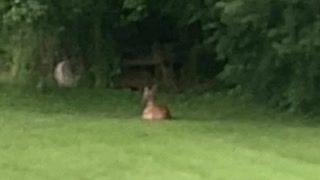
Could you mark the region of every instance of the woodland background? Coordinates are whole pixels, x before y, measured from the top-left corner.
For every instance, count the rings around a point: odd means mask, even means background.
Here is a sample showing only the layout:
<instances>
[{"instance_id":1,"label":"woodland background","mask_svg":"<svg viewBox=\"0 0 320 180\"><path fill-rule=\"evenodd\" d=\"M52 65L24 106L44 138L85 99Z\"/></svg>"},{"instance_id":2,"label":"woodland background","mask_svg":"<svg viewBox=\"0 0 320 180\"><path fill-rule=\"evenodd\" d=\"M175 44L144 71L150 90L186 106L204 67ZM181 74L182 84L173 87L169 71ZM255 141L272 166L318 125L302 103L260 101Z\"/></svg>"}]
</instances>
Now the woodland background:
<instances>
[{"instance_id":1,"label":"woodland background","mask_svg":"<svg viewBox=\"0 0 320 180\"><path fill-rule=\"evenodd\" d=\"M227 91L233 94L251 94L258 100L276 108L291 111L314 111L320 103L320 0L178 0L172 1L164 0L3 0L0 3L0 61L1 76L8 81L15 83L36 86L40 84L47 87L53 85L52 71L56 63L66 56L70 57L77 65L77 71L82 73L79 87L99 88L138 87L155 80L163 89L170 92ZM132 60L139 68L124 68L123 62L133 62ZM160 51L159 56L153 50Z\"/></svg>"}]
</instances>

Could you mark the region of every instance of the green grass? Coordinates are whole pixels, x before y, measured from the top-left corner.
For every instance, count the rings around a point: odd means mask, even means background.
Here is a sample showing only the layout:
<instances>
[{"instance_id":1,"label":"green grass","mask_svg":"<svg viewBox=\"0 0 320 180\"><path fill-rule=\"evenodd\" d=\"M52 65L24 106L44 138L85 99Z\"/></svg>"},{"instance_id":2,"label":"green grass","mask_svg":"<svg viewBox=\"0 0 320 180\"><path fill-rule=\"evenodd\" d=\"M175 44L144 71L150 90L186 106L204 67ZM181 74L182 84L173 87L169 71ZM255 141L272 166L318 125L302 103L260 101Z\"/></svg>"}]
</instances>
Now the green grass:
<instances>
[{"instance_id":1,"label":"green grass","mask_svg":"<svg viewBox=\"0 0 320 180\"><path fill-rule=\"evenodd\" d=\"M317 118L312 120L302 116L282 115L241 99L235 99L221 95L210 95L194 97L169 95L161 97L161 101L169 104L175 117L174 121L149 123L140 120L141 107L139 94L130 92L103 90L98 91L88 90L80 90L60 91L43 94L39 93L33 93L1 88L0 93L0 179L7 180L135 180L213 180L307 180L320 179L320 128L316 122Z\"/></svg>"}]
</instances>

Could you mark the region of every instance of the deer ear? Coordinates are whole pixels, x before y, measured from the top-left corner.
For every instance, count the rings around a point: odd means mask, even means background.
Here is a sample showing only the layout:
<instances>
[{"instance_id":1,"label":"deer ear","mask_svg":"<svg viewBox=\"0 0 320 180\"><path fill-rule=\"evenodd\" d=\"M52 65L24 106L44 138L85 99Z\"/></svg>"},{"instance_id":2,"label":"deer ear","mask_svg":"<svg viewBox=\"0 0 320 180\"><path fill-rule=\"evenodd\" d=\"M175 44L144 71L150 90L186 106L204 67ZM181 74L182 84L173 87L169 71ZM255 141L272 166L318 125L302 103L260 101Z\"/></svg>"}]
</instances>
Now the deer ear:
<instances>
[{"instance_id":1,"label":"deer ear","mask_svg":"<svg viewBox=\"0 0 320 180\"><path fill-rule=\"evenodd\" d=\"M152 89L152 92L155 93L158 89L158 85L156 84L154 84L151 89Z\"/></svg>"},{"instance_id":2,"label":"deer ear","mask_svg":"<svg viewBox=\"0 0 320 180\"><path fill-rule=\"evenodd\" d=\"M145 86L142 90L142 94L143 92L144 96L149 93L150 93L150 90L148 86Z\"/></svg>"}]
</instances>

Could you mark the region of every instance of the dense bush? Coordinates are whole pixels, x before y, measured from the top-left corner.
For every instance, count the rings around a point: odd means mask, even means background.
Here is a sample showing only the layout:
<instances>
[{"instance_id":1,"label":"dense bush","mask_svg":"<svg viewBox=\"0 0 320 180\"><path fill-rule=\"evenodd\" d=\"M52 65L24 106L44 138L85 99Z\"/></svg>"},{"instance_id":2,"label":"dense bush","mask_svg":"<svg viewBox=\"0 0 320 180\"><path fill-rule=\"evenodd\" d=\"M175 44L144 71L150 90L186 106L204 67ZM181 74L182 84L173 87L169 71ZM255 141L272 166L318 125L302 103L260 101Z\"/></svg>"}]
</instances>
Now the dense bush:
<instances>
[{"instance_id":1,"label":"dense bush","mask_svg":"<svg viewBox=\"0 0 320 180\"><path fill-rule=\"evenodd\" d=\"M220 59L229 61L224 72L220 75L225 81L238 84L240 88L247 90L258 96L267 100L274 105L294 110L301 109L308 109L313 105L317 104L319 100L320 66L320 56L319 52L320 42L320 1L284 0L236 0L232 1L220 1L216 3L212 10L216 16L212 17L213 21L207 21L207 26L215 28L212 34L206 39L215 43L217 52Z\"/></svg>"}]
</instances>

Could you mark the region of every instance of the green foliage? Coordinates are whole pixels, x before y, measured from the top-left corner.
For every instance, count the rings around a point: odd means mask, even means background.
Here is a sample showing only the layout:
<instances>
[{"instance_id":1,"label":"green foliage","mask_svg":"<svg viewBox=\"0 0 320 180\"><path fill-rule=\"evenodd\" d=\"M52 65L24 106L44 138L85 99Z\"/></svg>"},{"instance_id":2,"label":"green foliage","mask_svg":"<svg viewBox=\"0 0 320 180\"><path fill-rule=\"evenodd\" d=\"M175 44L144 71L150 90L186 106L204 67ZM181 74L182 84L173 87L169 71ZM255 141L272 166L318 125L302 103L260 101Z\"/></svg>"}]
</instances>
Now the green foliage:
<instances>
[{"instance_id":1,"label":"green foliage","mask_svg":"<svg viewBox=\"0 0 320 180\"><path fill-rule=\"evenodd\" d=\"M165 0L125 0L121 1L107 0L73 0L69 1L56 0L5 0L0 3L1 39L3 44L10 44L9 55L13 57L13 72L23 71L31 64L38 64L45 57L55 61L52 52L40 55L36 51L47 44L51 44L50 48L62 54L72 55L77 54L78 62L86 64L86 73L94 77L96 86L103 87L110 84L110 77L119 70L118 64L120 48L127 46L120 43L135 44L128 41L129 37L136 35L139 30L142 36L134 39L150 47L150 41L157 41L157 34L148 32L156 30L139 28L139 24L155 17L166 17L172 21L174 27L169 30L178 37L173 41L187 51L192 52L191 48L197 43L202 43L211 48L210 54L217 57L208 58L204 61L199 58L195 58L194 62L184 61L184 65L191 67L193 63L201 70L193 75L210 74L208 70L210 64L215 65L212 61L217 60L226 65L223 72L219 76L224 82L237 85L237 89L249 92L262 99L266 100L275 106L291 110L309 110L317 105L320 99L320 60L320 1L314 0L305 1L301 0L180 0L173 1ZM159 25L158 34L165 30ZM78 53L74 52L73 47L79 48ZM42 66L30 65L36 69Z\"/></svg>"},{"instance_id":2,"label":"green foliage","mask_svg":"<svg viewBox=\"0 0 320 180\"><path fill-rule=\"evenodd\" d=\"M21 28L28 25L31 26L37 24L37 22L41 17L45 15L47 7L48 6L42 5L41 5L39 1L35 0L30 0L24 1L16 0L12 2L11 3L10 7L3 15L3 24L7 26L11 27L10 30Z\"/></svg>"},{"instance_id":3,"label":"green foliage","mask_svg":"<svg viewBox=\"0 0 320 180\"><path fill-rule=\"evenodd\" d=\"M37 71L36 67L38 66L41 57L38 56L40 48L43 44L41 44L41 39L40 33L45 30L40 27L42 27L43 19L47 12L47 6L42 4L38 1L34 0L22 1L17 0L15 1L8 1L7 0L5 4L1 4L6 8L3 8L1 12L2 21L2 29L3 44L6 44L1 47L5 48L7 54L12 57L11 70L11 74L15 81L24 82L24 83L31 82L35 81L34 77L36 77Z\"/></svg>"},{"instance_id":4,"label":"green foliage","mask_svg":"<svg viewBox=\"0 0 320 180\"><path fill-rule=\"evenodd\" d=\"M219 59L229 62L220 77L227 82L238 84L241 89L250 91L251 93L268 100L274 105L293 110L304 109L306 110L319 101L319 96L320 60L319 46L320 44L320 22L319 1L290 1L284 0L280 1L266 0L254 1L256 0L237 0L227 1L217 1L212 8L212 20L205 21L204 30L208 32L206 40L214 45Z\"/></svg>"},{"instance_id":5,"label":"green foliage","mask_svg":"<svg viewBox=\"0 0 320 180\"><path fill-rule=\"evenodd\" d=\"M132 22L136 21L141 20L141 19L146 17L148 12L147 13L146 1L144 0L125 0L123 4L123 9L126 10L130 11L131 12L127 15L122 17L124 18L123 21L128 21Z\"/></svg>"},{"instance_id":6,"label":"green foliage","mask_svg":"<svg viewBox=\"0 0 320 180\"><path fill-rule=\"evenodd\" d=\"M4 26L0 28L3 32L3 37L8 36L7 44L10 44L9 53L13 56L12 75L22 74L23 78L27 76L25 72L29 70L29 75L38 73L37 71L43 72L45 68L50 74L52 71L52 65L55 61L59 61L62 56L70 56L77 60L78 64L88 64L87 71L95 75L95 83L101 86L106 86L108 79L107 75L114 72L108 68L109 64L114 64L115 58L112 29L119 20L118 16L121 11L121 1L106 1L102 0L88 1L48 1L36 0L18 1L20 0L10 1L8 0L0 4L1 22ZM50 68L43 66L43 62L47 64ZM30 66L35 68L29 68Z\"/></svg>"}]
</instances>

